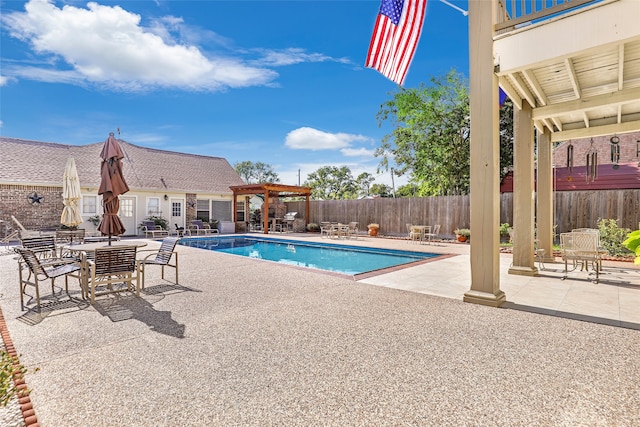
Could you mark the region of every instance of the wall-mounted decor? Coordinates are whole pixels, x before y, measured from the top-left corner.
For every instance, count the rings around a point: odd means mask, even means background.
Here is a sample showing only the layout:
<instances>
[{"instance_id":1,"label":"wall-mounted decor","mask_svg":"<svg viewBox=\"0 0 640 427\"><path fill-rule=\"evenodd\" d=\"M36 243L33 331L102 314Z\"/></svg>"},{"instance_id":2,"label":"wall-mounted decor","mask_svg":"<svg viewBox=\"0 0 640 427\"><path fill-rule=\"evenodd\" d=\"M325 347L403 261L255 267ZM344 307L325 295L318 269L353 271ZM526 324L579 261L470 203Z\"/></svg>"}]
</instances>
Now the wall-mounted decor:
<instances>
[{"instance_id":1,"label":"wall-mounted decor","mask_svg":"<svg viewBox=\"0 0 640 427\"><path fill-rule=\"evenodd\" d=\"M31 192L27 197L28 200L31 205L40 205L43 203L44 197L37 194L37 192Z\"/></svg>"}]
</instances>

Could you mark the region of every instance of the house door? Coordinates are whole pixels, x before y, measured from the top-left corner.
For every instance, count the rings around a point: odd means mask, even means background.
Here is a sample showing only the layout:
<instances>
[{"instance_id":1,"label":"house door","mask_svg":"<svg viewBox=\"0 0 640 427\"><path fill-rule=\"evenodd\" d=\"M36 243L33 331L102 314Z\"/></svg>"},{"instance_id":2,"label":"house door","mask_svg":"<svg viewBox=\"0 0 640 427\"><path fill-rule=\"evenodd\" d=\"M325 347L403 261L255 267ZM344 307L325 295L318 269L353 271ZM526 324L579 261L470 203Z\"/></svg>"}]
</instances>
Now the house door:
<instances>
[{"instance_id":1,"label":"house door","mask_svg":"<svg viewBox=\"0 0 640 427\"><path fill-rule=\"evenodd\" d=\"M135 215L135 197L124 197L120 196L120 206L118 214L126 230L124 235L129 236L134 236L138 234L138 232Z\"/></svg>"},{"instance_id":2,"label":"house door","mask_svg":"<svg viewBox=\"0 0 640 427\"><path fill-rule=\"evenodd\" d=\"M171 198L171 208L170 229L175 231L176 226L181 227L186 227L185 223L184 200L185 199Z\"/></svg>"}]
</instances>

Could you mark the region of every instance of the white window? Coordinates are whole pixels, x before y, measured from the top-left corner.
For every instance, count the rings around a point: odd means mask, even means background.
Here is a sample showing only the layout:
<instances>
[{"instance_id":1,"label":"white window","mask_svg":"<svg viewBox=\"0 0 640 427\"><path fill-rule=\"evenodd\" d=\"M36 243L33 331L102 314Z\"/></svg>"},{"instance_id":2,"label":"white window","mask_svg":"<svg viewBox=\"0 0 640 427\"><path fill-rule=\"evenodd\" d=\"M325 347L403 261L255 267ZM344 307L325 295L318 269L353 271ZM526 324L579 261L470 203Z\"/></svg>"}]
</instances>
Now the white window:
<instances>
[{"instance_id":1,"label":"white window","mask_svg":"<svg viewBox=\"0 0 640 427\"><path fill-rule=\"evenodd\" d=\"M147 201L147 215L150 216L160 216L161 213L160 208L160 200L161 199L153 197L155 198L148 198Z\"/></svg>"},{"instance_id":2,"label":"white window","mask_svg":"<svg viewBox=\"0 0 640 427\"><path fill-rule=\"evenodd\" d=\"M229 200L213 200L212 203L213 219L221 221L232 221L232 202Z\"/></svg>"},{"instance_id":3,"label":"white window","mask_svg":"<svg viewBox=\"0 0 640 427\"><path fill-rule=\"evenodd\" d=\"M82 210L83 214L97 214L97 196L82 196Z\"/></svg>"},{"instance_id":4,"label":"white window","mask_svg":"<svg viewBox=\"0 0 640 427\"><path fill-rule=\"evenodd\" d=\"M242 222L246 221L245 220L245 202L238 201L237 204L236 217L237 221Z\"/></svg>"},{"instance_id":5,"label":"white window","mask_svg":"<svg viewBox=\"0 0 640 427\"><path fill-rule=\"evenodd\" d=\"M197 201L196 214L196 218L204 221L207 222L210 220L209 199L198 199Z\"/></svg>"},{"instance_id":6,"label":"white window","mask_svg":"<svg viewBox=\"0 0 640 427\"><path fill-rule=\"evenodd\" d=\"M180 201L176 202L172 202L172 217L181 217L182 215L182 202L178 202Z\"/></svg>"}]
</instances>

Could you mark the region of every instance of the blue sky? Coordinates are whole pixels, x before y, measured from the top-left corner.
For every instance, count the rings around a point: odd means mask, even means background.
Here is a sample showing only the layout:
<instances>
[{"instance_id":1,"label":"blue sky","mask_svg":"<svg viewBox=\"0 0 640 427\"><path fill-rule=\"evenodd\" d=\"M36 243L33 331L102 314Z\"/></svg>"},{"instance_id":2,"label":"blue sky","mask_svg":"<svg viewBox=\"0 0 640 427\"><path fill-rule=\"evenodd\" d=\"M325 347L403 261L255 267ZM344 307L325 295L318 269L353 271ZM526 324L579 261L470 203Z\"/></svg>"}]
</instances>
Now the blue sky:
<instances>
[{"instance_id":1,"label":"blue sky","mask_svg":"<svg viewBox=\"0 0 640 427\"><path fill-rule=\"evenodd\" d=\"M379 0L335 1L102 1L96 2L32 0L28 2L1 0L0 129L2 136L78 145L100 142L119 128L121 138L136 145L226 158L231 164L246 160L271 164L286 185L305 181L307 174L326 165L349 166L355 178L361 171L376 175L376 183L391 185L390 173L375 174L379 161L372 153L391 128L378 126L376 112L398 86L374 70L363 67L379 5ZM468 76L468 17L440 0L429 0L422 35L404 87L415 87L454 68ZM467 1L449 0L451 4L467 11ZM395 177L396 187L406 182L405 177Z\"/></svg>"}]
</instances>

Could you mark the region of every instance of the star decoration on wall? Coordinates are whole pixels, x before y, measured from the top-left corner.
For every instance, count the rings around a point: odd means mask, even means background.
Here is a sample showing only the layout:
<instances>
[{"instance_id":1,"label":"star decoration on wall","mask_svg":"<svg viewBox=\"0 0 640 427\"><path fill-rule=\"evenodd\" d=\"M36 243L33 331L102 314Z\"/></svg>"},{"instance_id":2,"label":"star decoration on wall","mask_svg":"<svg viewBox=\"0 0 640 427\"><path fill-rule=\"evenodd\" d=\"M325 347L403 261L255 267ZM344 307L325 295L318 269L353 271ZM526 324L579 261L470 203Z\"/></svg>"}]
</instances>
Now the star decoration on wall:
<instances>
[{"instance_id":1,"label":"star decoration on wall","mask_svg":"<svg viewBox=\"0 0 640 427\"><path fill-rule=\"evenodd\" d=\"M39 196L36 191L27 196L27 200L28 199L30 204L35 205L39 205L43 202L44 196Z\"/></svg>"},{"instance_id":2,"label":"star decoration on wall","mask_svg":"<svg viewBox=\"0 0 640 427\"><path fill-rule=\"evenodd\" d=\"M187 201L187 205L191 208L194 208L196 205L196 201L192 199L192 200Z\"/></svg>"}]
</instances>

